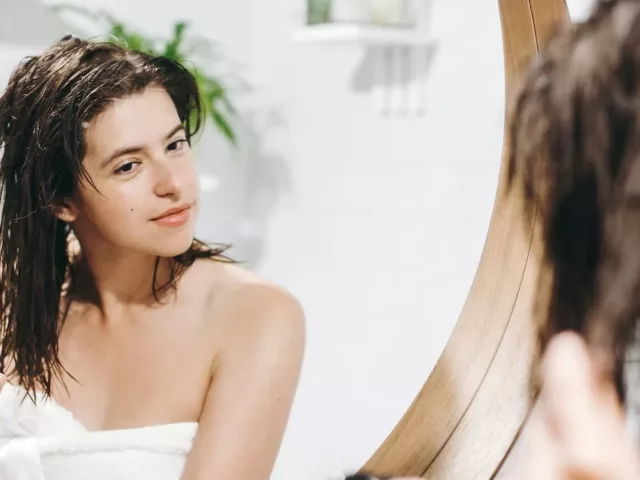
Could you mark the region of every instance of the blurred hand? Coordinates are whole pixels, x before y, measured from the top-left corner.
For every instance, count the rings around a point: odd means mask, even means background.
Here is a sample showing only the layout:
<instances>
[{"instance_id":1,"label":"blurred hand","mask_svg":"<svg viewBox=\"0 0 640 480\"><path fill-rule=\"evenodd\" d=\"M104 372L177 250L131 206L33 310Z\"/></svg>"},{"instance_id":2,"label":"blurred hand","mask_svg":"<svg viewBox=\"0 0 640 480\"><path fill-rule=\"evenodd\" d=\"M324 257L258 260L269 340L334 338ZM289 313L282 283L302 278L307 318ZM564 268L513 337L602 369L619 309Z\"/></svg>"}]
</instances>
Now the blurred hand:
<instances>
[{"instance_id":1,"label":"blurred hand","mask_svg":"<svg viewBox=\"0 0 640 480\"><path fill-rule=\"evenodd\" d=\"M614 387L610 380L605 378L603 365L593 353L589 352L582 338L572 333L562 333L552 340L543 359L542 372L542 388L539 400L530 420L530 443L525 450L525 458L518 478L532 480L640 480L640 462L633 442L626 432L623 412L617 400Z\"/></svg>"}]
</instances>

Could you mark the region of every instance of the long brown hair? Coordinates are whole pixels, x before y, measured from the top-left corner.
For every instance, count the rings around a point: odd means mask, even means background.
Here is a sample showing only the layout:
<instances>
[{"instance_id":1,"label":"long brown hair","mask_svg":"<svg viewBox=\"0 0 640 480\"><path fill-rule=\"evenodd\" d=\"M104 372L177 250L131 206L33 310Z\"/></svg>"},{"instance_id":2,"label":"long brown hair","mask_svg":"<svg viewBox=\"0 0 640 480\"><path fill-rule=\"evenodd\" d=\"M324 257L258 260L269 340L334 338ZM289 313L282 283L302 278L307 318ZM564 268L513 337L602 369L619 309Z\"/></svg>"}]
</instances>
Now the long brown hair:
<instances>
[{"instance_id":1,"label":"long brown hair","mask_svg":"<svg viewBox=\"0 0 640 480\"><path fill-rule=\"evenodd\" d=\"M186 129L189 143L202 125L203 112L195 78L182 65L167 58L155 57L108 43L94 43L67 36L40 55L26 58L13 72L7 88L0 98L0 192L2 204L0 223L0 371L5 372L8 364L13 364L12 372L33 399L39 387L47 397L51 395L52 378L63 370L58 354L58 334L65 314L60 310L63 285L72 273L72 261L67 246L72 231L68 225L56 218L51 208L57 200L71 195L80 180L91 181L82 164L86 148L83 124L90 122L115 100L138 93L151 86L162 87L168 92ZM156 285L157 261L150 287L157 301L159 291L173 286L182 273L198 258L229 260L223 255L226 247L212 248L195 239L190 249L172 260L171 281L166 285Z\"/></svg>"},{"instance_id":2,"label":"long brown hair","mask_svg":"<svg viewBox=\"0 0 640 480\"><path fill-rule=\"evenodd\" d=\"M624 399L623 371L626 349L633 340L640 304L640 0L601 0L585 22L562 26L533 64L515 101L510 134L511 150L508 167L511 186L521 184L525 198L525 210L530 219L537 213L540 220L544 266L538 284L539 356L555 333L566 330L581 333L590 345L608 353L611 360L611 373L621 399Z\"/></svg>"}]
</instances>

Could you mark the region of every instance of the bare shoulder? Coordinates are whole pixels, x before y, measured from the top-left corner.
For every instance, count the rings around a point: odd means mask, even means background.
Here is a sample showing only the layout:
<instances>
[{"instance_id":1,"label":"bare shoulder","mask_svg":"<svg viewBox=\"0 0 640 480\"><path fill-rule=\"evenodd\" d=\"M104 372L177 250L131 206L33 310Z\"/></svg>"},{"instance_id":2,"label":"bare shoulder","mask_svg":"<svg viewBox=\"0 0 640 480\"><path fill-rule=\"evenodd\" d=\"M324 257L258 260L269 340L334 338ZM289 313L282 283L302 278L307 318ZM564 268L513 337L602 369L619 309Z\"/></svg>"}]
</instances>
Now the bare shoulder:
<instances>
[{"instance_id":1,"label":"bare shoulder","mask_svg":"<svg viewBox=\"0 0 640 480\"><path fill-rule=\"evenodd\" d=\"M281 442L301 372L304 347L304 317L301 305L288 291L234 265L211 262L198 262L193 266L201 269L198 277L191 277L207 284L208 298L206 315L212 328L215 345L211 362L211 378L199 422L198 434L187 462L185 478L222 478L265 479L269 477ZM200 293L205 285L195 285Z\"/></svg>"},{"instance_id":2,"label":"bare shoulder","mask_svg":"<svg viewBox=\"0 0 640 480\"><path fill-rule=\"evenodd\" d=\"M246 345L255 342L281 344L286 343L295 350L297 345L303 346L305 338L305 317L303 308L300 303L288 290L234 264L207 261L200 264L200 271L198 276L206 287L207 301L207 315L220 339L224 339L224 343L221 347L237 347L238 341Z\"/></svg>"}]
</instances>

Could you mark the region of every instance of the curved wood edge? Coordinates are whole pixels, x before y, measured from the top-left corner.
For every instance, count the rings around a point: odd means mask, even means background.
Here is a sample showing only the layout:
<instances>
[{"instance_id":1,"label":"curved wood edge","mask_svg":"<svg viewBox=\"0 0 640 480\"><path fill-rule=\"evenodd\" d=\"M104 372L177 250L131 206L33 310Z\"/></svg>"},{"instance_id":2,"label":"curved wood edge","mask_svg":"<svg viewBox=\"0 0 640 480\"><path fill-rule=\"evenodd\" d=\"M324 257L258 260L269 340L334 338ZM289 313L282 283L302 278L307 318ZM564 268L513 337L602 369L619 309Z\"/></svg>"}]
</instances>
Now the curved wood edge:
<instances>
[{"instance_id":1,"label":"curved wood edge","mask_svg":"<svg viewBox=\"0 0 640 480\"><path fill-rule=\"evenodd\" d=\"M523 401L525 397L521 395L511 406L516 415L511 423L517 420L519 425L511 443L505 453L492 478L498 480L518 478L519 474L519 460L525 447L529 433L527 427L532 411L535 407L532 403L530 397ZM569 15L565 0L560 0L553 2L546 0L530 0L532 17L536 28L538 51L542 48L551 34L560 21L569 21ZM531 350L532 346L534 331L531 310L529 310L527 317L517 319L518 323L530 326L530 335L529 342L525 341L521 343L528 343ZM537 271L539 264L528 266L532 273ZM535 286L533 286L529 300L533 300L535 293ZM497 372L501 369L501 365L496 365ZM529 364L534 355L532 349ZM535 234L533 239L538 240ZM529 368L527 368L527 374L529 374ZM534 228L538 227L537 223Z\"/></svg>"},{"instance_id":2,"label":"curved wood edge","mask_svg":"<svg viewBox=\"0 0 640 480\"><path fill-rule=\"evenodd\" d=\"M531 303L535 289L537 270L535 259L530 257L533 229L525 224L518 195L505 196L506 161L508 153L508 138L505 133L505 138L497 194L487 237L477 272L459 319L441 357L415 400L392 432L362 469L384 475L423 475L428 478L469 480L475 478L490 478L508 451L521 426L529 405L528 382L534 335L531 319ZM567 18L565 0L499 0L503 35L507 101L511 98L520 74L557 23Z\"/></svg>"},{"instance_id":3,"label":"curved wood edge","mask_svg":"<svg viewBox=\"0 0 640 480\"><path fill-rule=\"evenodd\" d=\"M522 428L531 406L529 378L535 351L536 335L533 311L539 273L537 223L535 221L531 239L532 246L527 263L523 282L503 340L482 384L470 407L446 446L423 476L427 478L468 479L507 478L519 478L510 469L518 466L511 463L505 468L501 468ZM564 0L529 0L530 13L536 39L536 53L544 44L559 22L567 21L568 14ZM510 30L518 24L513 1L506 0L501 3L501 13L505 43L517 40ZM518 82L517 75L526 64L513 63L511 67L517 67L512 81ZM509 64L509 57L505 54L505 62Z\"/></svg>"}]
</instances>

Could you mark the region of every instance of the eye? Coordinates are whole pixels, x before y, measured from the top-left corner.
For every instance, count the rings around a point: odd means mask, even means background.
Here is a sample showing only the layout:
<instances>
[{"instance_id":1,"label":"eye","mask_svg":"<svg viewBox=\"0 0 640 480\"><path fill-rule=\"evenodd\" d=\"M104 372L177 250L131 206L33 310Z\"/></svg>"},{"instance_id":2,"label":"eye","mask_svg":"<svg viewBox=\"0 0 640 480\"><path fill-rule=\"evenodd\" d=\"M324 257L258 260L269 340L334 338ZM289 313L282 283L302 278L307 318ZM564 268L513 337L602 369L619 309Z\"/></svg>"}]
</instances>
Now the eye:
<instances>
[{"instance_id":1,"label":"eye","mask_svg":"<svg viewBox=\"0 0 640 480\"><path fill-rule=\"evenodd\" d=\"M177 140L172 142L167 146L167 150L174 152L176 152L184 149L187 144L187 140L185 139L179 139Z\"/></svg>"},{"instance_id":2,"label":"eye","mask_svg":"<svg viewBox=\"0 0 640 480\"><path fill-rule=\"evenodd\" d=\"M118 175L122 175L127 174L132 172L137 164L137 162L131 162L124 164L115 170L114 173Z\"/></svg>"}]
</instances>

